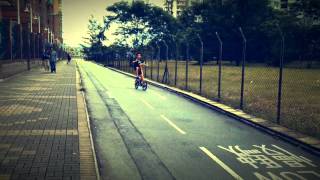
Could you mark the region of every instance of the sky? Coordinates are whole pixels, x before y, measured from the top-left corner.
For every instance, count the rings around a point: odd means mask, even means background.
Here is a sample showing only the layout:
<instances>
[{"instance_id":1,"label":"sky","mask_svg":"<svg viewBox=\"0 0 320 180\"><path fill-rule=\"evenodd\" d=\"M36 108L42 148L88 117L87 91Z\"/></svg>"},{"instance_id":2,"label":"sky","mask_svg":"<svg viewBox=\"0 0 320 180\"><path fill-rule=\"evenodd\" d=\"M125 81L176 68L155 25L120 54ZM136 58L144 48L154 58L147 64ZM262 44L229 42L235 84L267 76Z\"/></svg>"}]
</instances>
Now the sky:
<instances>
[{"instance_id":1,"label":"sky","mask_svg":"<svg viewBox=\"0 0 320 180\"><path fill-rule=\"evenodd\" d=\"M102 23L103 22L102 18L107 14L106 8L116 2L120 2L122 0L62 0L62 4L63 26L62 24L63 30L63 38L65 44L72 47L76 47L83 43L83 37L85 37L87 32L88 21L91 15L92 15L98 20ZM149 0L150 3L161 6L164 4L164 0Z\"/></svg>"}]
</instances>

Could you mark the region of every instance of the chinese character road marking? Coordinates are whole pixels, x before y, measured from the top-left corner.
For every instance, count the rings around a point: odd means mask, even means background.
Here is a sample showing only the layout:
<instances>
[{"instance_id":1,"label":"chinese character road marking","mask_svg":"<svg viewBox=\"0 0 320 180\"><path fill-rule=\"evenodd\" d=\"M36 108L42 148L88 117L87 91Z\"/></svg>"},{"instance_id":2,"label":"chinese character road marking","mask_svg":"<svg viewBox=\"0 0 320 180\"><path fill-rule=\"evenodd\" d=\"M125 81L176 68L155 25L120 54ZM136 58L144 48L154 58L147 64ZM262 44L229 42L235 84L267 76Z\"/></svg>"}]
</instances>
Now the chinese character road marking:
<instances>
[{"instance_id":1,"label":"chinese character road marking","mask_svg":"<svg viewBox=\"0 0 320 180\"><path fill-rule=\"evenodd\" d=\"M218 147L231 153L237 156L237 160L242 163L251 165L253 168L258 169L260 164L261 165L262 165L266 168L280 168L284 167L278 163L282 163L292 168L296 168L307 167L306 165L308 165L314 167L318 167L312 163L312 161L302 156L298 156L291 153L275 145L272 145L273 149L267 148L266 145L254 145L252 146L256 148L254 149L250 149L248 150L242 149L237 145L233 146L227 146L229 147L218 146Z\"/></svg>"}]
</instances>

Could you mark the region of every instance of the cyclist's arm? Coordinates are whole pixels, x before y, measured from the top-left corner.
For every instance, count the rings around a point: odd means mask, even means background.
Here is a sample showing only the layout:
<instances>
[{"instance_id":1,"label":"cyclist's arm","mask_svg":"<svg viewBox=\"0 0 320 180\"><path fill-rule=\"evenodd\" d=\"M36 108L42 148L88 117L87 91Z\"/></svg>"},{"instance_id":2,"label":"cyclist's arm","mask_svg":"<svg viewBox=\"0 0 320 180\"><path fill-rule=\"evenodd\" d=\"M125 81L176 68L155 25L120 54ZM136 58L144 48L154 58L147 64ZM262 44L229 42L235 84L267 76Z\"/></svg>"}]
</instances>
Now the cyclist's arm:
<instances>
[{"instance_id":1,"label":"cyclist's arm","mask_svg":"<svg viewBox=\"0 0 320 180\"><path fill-rule=\"evenodd\" d=\"M148 64L147 64L143 62L144 63L139 64L143 66L148 66Z\"/></svg>"}]
</instances>

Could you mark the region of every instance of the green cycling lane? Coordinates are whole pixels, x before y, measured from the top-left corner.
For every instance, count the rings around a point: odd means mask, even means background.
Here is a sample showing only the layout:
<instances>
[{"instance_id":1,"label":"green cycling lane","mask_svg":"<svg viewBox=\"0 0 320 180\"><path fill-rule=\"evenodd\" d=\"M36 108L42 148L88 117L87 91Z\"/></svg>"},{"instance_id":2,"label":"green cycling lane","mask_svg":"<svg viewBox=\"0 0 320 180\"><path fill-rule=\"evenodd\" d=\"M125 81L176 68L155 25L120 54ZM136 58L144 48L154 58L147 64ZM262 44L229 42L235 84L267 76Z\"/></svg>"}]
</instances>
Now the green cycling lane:
<instances>
[{"instance_id":1,"label":"green cycling lane","mask_svg":"<svg viewBox=\"0 0 320 180\"><path fill-rule=\"evenodd\" d=\"M92 126L101 175L105 179L279 179L320 179L320 158L286 142L264 133L239 121L191 101L183 97L159 88L149 85L147 91L138 90L134 89L134 79L91 62L78 60L78 64L85 90L86 99Z\"/></svg>"}]
</instances>

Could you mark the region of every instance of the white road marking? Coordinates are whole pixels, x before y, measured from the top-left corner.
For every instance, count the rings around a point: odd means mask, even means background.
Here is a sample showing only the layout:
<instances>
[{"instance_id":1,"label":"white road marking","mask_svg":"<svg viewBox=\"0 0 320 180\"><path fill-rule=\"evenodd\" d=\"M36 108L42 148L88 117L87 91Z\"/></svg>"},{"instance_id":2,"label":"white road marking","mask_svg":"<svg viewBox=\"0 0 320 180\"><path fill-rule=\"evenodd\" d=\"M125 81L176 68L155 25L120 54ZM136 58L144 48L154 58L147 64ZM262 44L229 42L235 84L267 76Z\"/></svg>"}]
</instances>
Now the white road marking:
<instances>
[{"instance_id":1,"label":"white road marking","mask_svg":"<svg viewBox=\"0 0 320 180\"><path fill-rule=\"evenodd\" d=\"M109 97L110 98L114 98L110 92L106 91L106 93Z\"/></svg>"},{"instance_id":2,"label":"white road marking","mask_svg":"<svg viewBox=\"0 0 320 180\"><path fill-rule=\"evenodd\" d=\"M166 100L167 98L165 96L161 95L155 91L152 92L163 100Z\"/></svg>"},{"instance_id":3,"label":"white road marking","mask_svg":"<svg viewBox=\"0 0 320 180\"><path fill-rule=\"evenodd\" d=\"M206 148L204 147L199 147L202 151L214 161L218 164L233 177L238 180L243 180L243 178L242 178L235 172L229 167L213 154Z\"/></svg>"},{"instance_id":4,"label":"white road marking","mask_svg":"<svg viewBox=\"0 0 320 180\"><path fill-rule=\"evenodd\" d=\"M153 107L153 106L143 99L140 99L142 102L152 110L156 109Z\"/></svg>"},{"instance_id":5,"label":"white road marking","mask_svg":"<svg viewBox=\"0 0 320 180\"><path fill-rule=\"evenodd\" d=\"M168 125L170 125L174 128L179 132L184 135L186 134L186 132L182 130L170 120L165 116L163 115L161 115L161 119L162 118L170 124Z\"/></svg>"}]
</instances>

